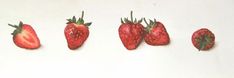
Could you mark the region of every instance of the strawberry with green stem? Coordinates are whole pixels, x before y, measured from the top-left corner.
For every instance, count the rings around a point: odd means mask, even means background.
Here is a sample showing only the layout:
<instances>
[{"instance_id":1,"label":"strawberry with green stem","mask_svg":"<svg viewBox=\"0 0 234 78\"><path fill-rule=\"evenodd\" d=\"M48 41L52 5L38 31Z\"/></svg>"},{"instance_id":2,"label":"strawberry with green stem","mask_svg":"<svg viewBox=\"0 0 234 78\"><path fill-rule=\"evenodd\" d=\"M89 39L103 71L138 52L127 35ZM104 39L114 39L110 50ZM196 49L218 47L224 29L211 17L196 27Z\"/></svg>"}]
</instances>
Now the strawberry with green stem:
<instances>
[{"instance_id":1,"label":"strawberry with green stem","mask_svg":"<svg viewBox=\"0 0 234 78\"><path fill-rule=\"evenodd\" d=\"M193 33L192 38L192 42L195 47L200 51L201 50L208 50L214 46L215 42L215 36L209 29L205 28L202 28L198 30Z\"/></svg>"},{"instance_id":2,"label":"strawberry with green stem","mask_svg":"<svg viewBox=\"0 0 234 78\"><path fill-rule=\"evenodd\" d=\"M78 48L82 46L83 44L87 39L89 35L89 28L88 28L91 24L91 22L86 23L85 24L83 19L84 15L84 11L82 11L82 16L77 20L75 16L74 15L72 19L67 19L68 23L67 21L67 26L65 28L64 33L67 41L68 47L69 49L73 50Z\"/></svg>"},{"instance_id":3,"label":"strawberry with green stem","mask_svg":"<svg viewBox=\"0 0 234 78\"><path fill-rule=\"evenodd\" d=\"M142 40L144 36L144 28L142 24L141 25L142 19L141 20L137 20L136 17L134 21L133 20L132 12L133 13L131 10L131 20L127 19L129 18L124 18L124 22L121 17L121 24L118 30L119 34L119 36L122 42L126 49L131 50L136 49L142 41Z\"/></svg>"},{"instance_id":4,"label":"strawberry with green stem","mask_svg":"<svg viewBox=\"0 0 234 78\"><path fill-rule=\"evenodd\" d=\"M149 23L147 22L145 18L144 17L145 24L146 22L147 27L145 27L145 31L146 33L144 39L147 44L152 45L165 45L169 44L170 40L170 38L165 27L164 26L161 22L156 21L156 20L155 18L153 22L153 20L148 20L151 22Z\"/></svg>"},{"instance_id":5,"label":"strawberry with green stem","mask_svg":"<svg viewBox=\"0 0 234 78\"><path fill-rule=\"evenodd\" d=\"M40 47L40 41L36 33L32 27L33 26L31 26L27 24L22 24L24 23L20 21L19 25L17 25L7 24L10 26L16 28L12 34L13 36L13 40L16 46L17 45L19 47L27 49L36 49Z\"/></svg>"}]
</instances>

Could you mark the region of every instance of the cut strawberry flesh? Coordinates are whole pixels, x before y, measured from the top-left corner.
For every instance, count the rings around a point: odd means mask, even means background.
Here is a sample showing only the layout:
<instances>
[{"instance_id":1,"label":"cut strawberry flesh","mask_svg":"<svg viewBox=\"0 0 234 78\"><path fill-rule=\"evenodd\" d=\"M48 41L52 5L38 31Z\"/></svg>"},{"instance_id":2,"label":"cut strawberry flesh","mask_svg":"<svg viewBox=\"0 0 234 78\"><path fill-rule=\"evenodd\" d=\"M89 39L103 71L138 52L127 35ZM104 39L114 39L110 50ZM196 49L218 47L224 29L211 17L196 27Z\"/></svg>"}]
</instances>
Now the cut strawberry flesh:
<instances>
[{"instance_id":1,"label":"cut strawberry flesh","mask_svg":"<svg viewBox=\"0 0 234 78\"><path fill-rule=\"evenodd\" d=\"M38 48L40 45L39 39L35 36L36 34L31 33L25 30L22 31L22 32L18 34L14 37L14 41L16 44L17 45L20 47L25 48L31 49Z\"/></svg>"}]
</instances>

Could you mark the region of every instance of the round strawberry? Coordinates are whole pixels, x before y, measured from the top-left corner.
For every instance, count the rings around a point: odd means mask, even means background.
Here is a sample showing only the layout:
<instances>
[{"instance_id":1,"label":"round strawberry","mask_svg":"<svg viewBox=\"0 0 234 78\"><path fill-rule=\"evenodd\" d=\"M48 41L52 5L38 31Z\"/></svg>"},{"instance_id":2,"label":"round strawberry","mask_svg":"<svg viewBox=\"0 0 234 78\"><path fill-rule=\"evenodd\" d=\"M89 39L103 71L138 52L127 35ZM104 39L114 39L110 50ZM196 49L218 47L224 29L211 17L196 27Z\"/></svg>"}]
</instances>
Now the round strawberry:
<instances>
[{"instance_id":1,"label":"round strawberry","mask_svg":"<svg viewBox=\"0 0 234 78\"><path fill-rule=\"evenodd\" d=\"M202 28L198 30L193 33L192 38L192 42L195 47L200 51L201 50L207 50L211 48L212 48L215 43L215 37L213 33L209 30L206 28Z\"/></svg>"},{"instance_id":2,"label":"round strawberry","mask_svg":"<svg viewBox=\"0 0 234 78\"><path fill-rule=\"evenodd\" d=\"M147 23L147 22L144 17L144 20L147 25L146 29L145 27L146 34L144 38L145 42L150 45L165 45L169 44L170 40L170 39L165 27L164 26L161 22L156 22L155 18L154 21L150 20L150 23Z\"/></svg>"},{"instance_id":3,"label":"round strawberry","mask_svg":"<svg viewBox=\"0 0 234 78\"><path fill-rule=\"evenodd\" d=\"M144 35L144 28L142 24L141 23L142 19L138 21L135 17L135 19L133 22L132 10L131 13L131 20L128 20L128 18L124 18L124 22L121 17L121 23L122 23L119 28L119 30L118 28L119 36L124 46L129 50L131 50L136 49L142 40Z\"/></svg>"},{"instance_id":4,"label":"round strawberry","mask_svg":"<svg viewBox=\"0 0 234 78\"><path fill-rule=\"evenodd\" d=\"M88 26L92 25L91 24L91 22L87 23L84 23L83 16L84 16L84 12L82 10L82 14L81 19L80 17L77 21L75 16L74 15L72 19L67 19L68 23L67 21L67 25L64 31L65 36L68 44L68 48L72 50L76 49L80 47L85 42L89 35L89 31Z\"/></svg>"},{"instance_id":5,"label":"round strawberry","mask_svg":"<svg viewBox=\"0 0 234 78\"><path fill-rule=\"evenodd\" d=\"M27 24L22 24L24 23L20 21L19 25L15 25L9 24L8 25L13 27L16 28L12 34L13 36L13 40L16 46L17 45L19 47L27 49L36 49L40 47L40 42L39 38L38 38L36 33L33 28L29 25Z\"/></svg>"}]
</instances>

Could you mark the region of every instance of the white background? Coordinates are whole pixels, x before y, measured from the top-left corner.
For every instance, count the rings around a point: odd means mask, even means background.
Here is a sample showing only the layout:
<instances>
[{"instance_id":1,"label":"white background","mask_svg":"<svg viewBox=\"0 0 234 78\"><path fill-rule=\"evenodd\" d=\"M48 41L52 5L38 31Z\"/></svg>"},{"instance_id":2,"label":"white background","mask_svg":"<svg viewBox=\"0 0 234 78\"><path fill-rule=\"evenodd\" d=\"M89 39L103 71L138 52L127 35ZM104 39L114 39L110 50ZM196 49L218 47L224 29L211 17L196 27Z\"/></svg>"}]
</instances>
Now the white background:
<instances>
[{"instance_id":1,"label":"white background","mask_svg":"<svg viewBox=\"0 0 234 78\"><path fill-rule=\"evenodd\" d=\"M0 78L234 78L234 39L233 35L234 23L234 0L108 0L110 1L104 0L0 0ZM149 46L144 42L135 50L130 51L125 49L120 40L118 34L118 29L121 17L129 17L131 9L133 10L134 17L139 18L144 17L152 19L155 18L163 23L167 29L171 39L171 43L166 46ZM72 17L73 15L80 16L83 9L85 13L84 21L88 22L92 21L93 23L90 27L90 33L89 37L83 46L76 50L68 50L64 34L64 29L66 25L66 19ZM31 24L36 31L43 47L35 50L28 50L19 48L13 43L11 33L15 29L7 25L9 23L14 24L18 24L20 20L27 24ZM216 35L216 45L209 51L199 51L191 44L191 36L193 32L203 27L209 28Z\"/></svg>"}]
</instances>

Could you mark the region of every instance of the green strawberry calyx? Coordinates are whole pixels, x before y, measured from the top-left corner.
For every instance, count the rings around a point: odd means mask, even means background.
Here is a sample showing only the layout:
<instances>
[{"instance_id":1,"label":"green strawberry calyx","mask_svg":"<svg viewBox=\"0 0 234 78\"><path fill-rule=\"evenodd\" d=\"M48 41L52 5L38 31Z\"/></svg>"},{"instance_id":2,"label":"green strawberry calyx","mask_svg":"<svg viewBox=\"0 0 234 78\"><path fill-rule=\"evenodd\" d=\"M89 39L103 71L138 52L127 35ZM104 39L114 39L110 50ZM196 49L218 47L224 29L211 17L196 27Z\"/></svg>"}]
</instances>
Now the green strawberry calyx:
<instances>
[{"instance_id":1,"label":"green strawberry calyx","mask_svg":"<svg viewBox=\"0 0 234 78\"><path fill-rule=\"evenodd\" d=\"M93 23L92 22L84 23L84 18L83 20L84 15L84 11L82 11L82 16L77 20L75 16L74 15L71 19L67 19L68 23L67 21L67 24L74 23L78 25L84 24L85 26L89 26Z\"/></svg>"},{"instance_id":2,"label":"green strawberry calyx","mask_svg":"<svg viewBox=\"0 0 234 78\"><path fill-rule=\"evenodd\" d=\"M151 30L153 29L153 27L157 26L157 23L155 18L154 21L150 19L149 18L149 23L147 22L145 18L143 19L147 26L146 25L145 29L148 33L152 31Z\"/></svg>"},{"instance_id":3,"label":"green strawberry calyx","mask_svg":"<svg viewBox=\"0 0 234 78\"><path fill-rule=\"evenodd\" d=\"M204 49L206 46L210 44L212 40L210 36L208 35L202 35L201 37L197 38L197 40L195 41L199 42L199 48L198 49L199 51Z\"/></svg>"},{"instance_id":4,"label":"green strawberry calyx","mask_svg":"<svg viewBox=\"0 0 234 78\"><path fill-rule=\"evenodd\" d=\"M17 25L7 24L10 26L16 28L13 32L13 33L10 34L15 35L22 32L22 29L23 23L24 22L20 21L19 25Z\"/></svg>"},{"instance_id":5,"label":"green strawberry calyx","mask_svg":"<svg viewBox=\"0 0 234 78\"><path fill-rule=\"evenodd\" d=\"M127 19L129 18L124 18L124 21L121 17L121 21L122 25L124 23L132 23L136 24L139 23L139 25L142 21L142 17L140 20L137 20L136 17L133 21L133 12L132 10L130 14L131 20Z\"/></svg>"}]
</instances>

